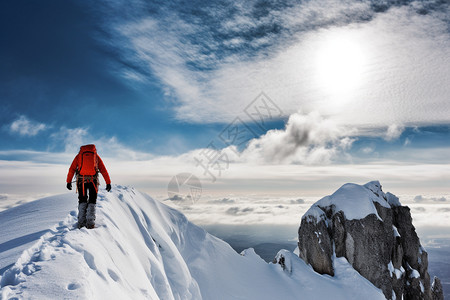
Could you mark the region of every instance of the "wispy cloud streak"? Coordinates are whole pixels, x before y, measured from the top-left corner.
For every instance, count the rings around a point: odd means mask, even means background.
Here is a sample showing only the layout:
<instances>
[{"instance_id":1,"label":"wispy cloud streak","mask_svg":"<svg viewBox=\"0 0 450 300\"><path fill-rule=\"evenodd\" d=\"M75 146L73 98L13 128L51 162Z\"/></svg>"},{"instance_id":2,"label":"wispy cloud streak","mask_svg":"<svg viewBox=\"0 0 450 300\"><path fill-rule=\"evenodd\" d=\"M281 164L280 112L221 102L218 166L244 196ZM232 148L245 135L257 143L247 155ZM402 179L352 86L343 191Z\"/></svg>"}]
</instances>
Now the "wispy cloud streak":
<instances>
[{"instance_id":1,"label":"wispy cloud streak","mask_svg":"<svg viewBox=\"0 0 450 300\"><path fill-rule=\"evenodd\" d=\"M449 5L440 1L419 2L407 1L399 5L397 1L324 1L261 3L256 1L236 2L208 2L201 5L186 4L171 1L159 6L138 1L129 6L119 1L108 6L111 11L124 10L115 21L106 19L104 26L122 42L116 46L125 59L136 67L135 72L143 71L156 75L165 89L167 98L173 100L176 117L180 120L191 122L228 122L241 113L246 104L263 90L276 100L287 116L301 109L306 112L315 111L332 116L338 123L380 129L393 124L418 125L450 122L447 96L450 92L448 84L449 63L447 54L450 48L449 27ZM319 48L327 47L328 39L338 37L352 40L360 44L366 57L363 85L348 95L329 94L326 89L316 85L314 58ZM127 79L142 81L142 77L135 75L127 67L123 74Z\"/></svg>"},{"instance_id":2,"label":"wispy cloud streak","mask_svg":"<svg viewBox=\"0 0 450 300\"><path fill-rule=\"evenodd\" d=\"M49 128L49 126L43 123L41 123L31 120L27 117L23 115L19 117L9 125L9 130L11 134L17 134L21 136L25 136L30 137L35 136L38 134L42 131L44 131Z\"/></svg>"}]
</instances>

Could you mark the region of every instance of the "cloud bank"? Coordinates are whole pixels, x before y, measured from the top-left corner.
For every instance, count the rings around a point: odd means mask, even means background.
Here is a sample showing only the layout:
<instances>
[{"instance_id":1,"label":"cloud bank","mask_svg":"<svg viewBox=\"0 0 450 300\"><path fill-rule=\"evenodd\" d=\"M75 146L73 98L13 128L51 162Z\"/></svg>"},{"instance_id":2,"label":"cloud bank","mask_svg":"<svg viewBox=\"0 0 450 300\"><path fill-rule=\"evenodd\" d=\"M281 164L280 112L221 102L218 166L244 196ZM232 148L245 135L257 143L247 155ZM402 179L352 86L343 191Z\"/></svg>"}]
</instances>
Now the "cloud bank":
<instances>
[{"instance_id":1,"label":"cloud bank","mask_svg":"<svg viewBox=\"0 0 450 300\"><path fill-rule=\"evenodd\" d=\"M292 202L292 198L286 195L234 195L235 202L231 203L219 203L214 200L220 200L211 195L207 195L194 204L189 206L181 206L174 202L164 202L180 210L192 221L200 225L216 225L220 224L235 225L289 225L298 227L302 216L310 207L315 202L328 194L324 193L315 197L301 197L305 200L302 203ZM448 235L450 227L450 204L443 202L416 203L412 200L414 196L411 194L399 196L401 203L410 207L415 226L419 229L430 227L445 227ZM429 198L439 198L439 195L430 195ZM292 237L295 238L295 230L292 230ZM296 196L302 196L300 190ZM331 194L335 190L330 190Z\"/></svg>"},{"instance_id":2,"label":"cloud bank","mask_svg":"<svg viewBox=\"0 0 450 300\"><path fill-rule=\"evenodd\" d=\"M217 150L228 155L229 160L226 168L219 173L213 169L209 169L217 175L217 182L212 182L206 171L198 165L196 159L208 149L196 149L177 156L156 156L135 151L119 142L115 137L95 138L88 128L53 128L54 132L50 134L50 145L61 145L63 151L59 152L50 146L48 151L35 151L19 150L0 151L0 188L3 193L32 195L34 193L59 193L65 191L63 182L66 175L68 166L82 144L95 143L111 175L113 182L131 185L149 192L163 195L162 200L167 198L167 185L173 176L186 172L191 173L200 178L204 189L218 193L259 191L264 194L273 191L287 193L297 190L308 191L307 195L316 195L331 187L336 188L346 182L358 182L378 179L402 192L423 194L431 189L435 192L444 191L450 176L450 161L442 160L447 156L449 149L445 147L421 151L411 151L406 148L384 158L372 155L361 160L351 148L356 139L355 130L338 124L315 113L306 114L296 113L289 118L284 129L270 130L260 137L252 139L242 150L238 150L233 146ZM234 197L224 197L222 201L232 203ZM25 189L22 185L23 181L29 183ZM362 151L370 155L373 151Z\"/></svg>"},{"instance_id":3,"label":"cloud bank","mask_svg":"<svg viewBox=\"0 0 450 300\"><path fill-rule=\"evenodd\" d=\"M246 117L243 111L247 104L262 91L271 96L287 116L300 110L307 113L315 111L333 118L337 123L364 128L385 128L395 123L403 126L450 123L449 81L450 67L448 52L450 48L449 27L449 4L441 1L404 1L401 6L395 1L379 2L369 1L324 1L295 2L273 5L270 1L262 5L255 1L218 3L212 2L201 8L193 8L172 0L159 8L139 1L129 7L120 2L110 5L109 10L125 10L116 21L106 20L103 26L124 43L115 45L134 67L125 69L125 78L142 80L142 74L154 73L166 89L166 96L174 101L176 118L192 123L229 122L236 116ZM351 89L335 92L332 82L323 82L317 64L322 58L317 56L335 41L343 41L354 48L347 48L348 53L359 52L362 57L358 70L358 82L350 83ZM352 60L344 56L335 60L344 60L342 71L351 69ZM329 70L336 76L330 81L353 77L335 70ZM136 7L147 7L150 14L136 13ZM385 139L395 138L397 131L392 128ZM129 76L132 71L137 76Z\"/></svg>"},{"instance_id":4,"label":"cloud bank","mask_svg":"<svg viewBox=\"0 0 450 300\"><path fill-rule=\"evenodd\" d=\"M447 201L447 198L443 197L425 197L421 195L418 195L413 198L414 202L419 203L427 203L438 202L442 203Z\"/></svg>"}]
</instances>

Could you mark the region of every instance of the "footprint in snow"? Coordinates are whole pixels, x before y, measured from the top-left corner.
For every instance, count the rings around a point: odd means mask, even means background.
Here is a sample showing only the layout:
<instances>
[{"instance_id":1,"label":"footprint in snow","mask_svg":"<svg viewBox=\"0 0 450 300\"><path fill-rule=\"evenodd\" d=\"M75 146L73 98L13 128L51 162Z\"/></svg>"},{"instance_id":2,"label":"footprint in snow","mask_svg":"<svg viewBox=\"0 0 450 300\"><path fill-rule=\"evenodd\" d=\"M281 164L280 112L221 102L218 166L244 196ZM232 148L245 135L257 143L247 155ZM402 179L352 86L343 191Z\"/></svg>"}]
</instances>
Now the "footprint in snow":
<instances>
[{"instance_id":1,"label":"footprint in snow","mask_svg":"<svg viewBox=\"0 0 450 300\"><path fill-rule=\"evenodd\" d=\"M116 282L120 280L120 278L113 270L109 269L108 268L108 273L111 278L115 281L116 281Z\"/></svg>"},{"instance_id":2,"label":"footprint in snow","mask_svg":"<svg viewBox=\"0 0 450 300\"><path fill-rule=\"evenodd\" d=\"M68 290L75 290L79 288L80 288L80 284L78 283L70 283L67 287Z\"/></svg>"}]
</instances>

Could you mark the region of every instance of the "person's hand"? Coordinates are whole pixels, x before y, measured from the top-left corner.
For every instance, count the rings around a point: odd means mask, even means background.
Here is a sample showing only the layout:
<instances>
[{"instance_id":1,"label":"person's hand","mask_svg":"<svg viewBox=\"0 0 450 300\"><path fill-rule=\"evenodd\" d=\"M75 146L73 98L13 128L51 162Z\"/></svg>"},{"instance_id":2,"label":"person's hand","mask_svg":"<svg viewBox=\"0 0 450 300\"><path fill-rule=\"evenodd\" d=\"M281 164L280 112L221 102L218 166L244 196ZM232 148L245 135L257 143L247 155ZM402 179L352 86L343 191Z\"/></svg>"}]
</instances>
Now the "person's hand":
<instances>
[{"instance_id":1,"label":"person's hand","mask_svg":"<svg viewBox=\"0 0 450 300\"><path fill-rule=\"evenodd\" d=\"M107 184L106 187L106 191L108 191L108 193L111 189L111 184Z\"/></svg>"},{"instance_id":2,"label":"person's hand","mask_svg":"<svg viewBox=\"0 0 450 300\"><path fill-rule=\"evenodd\" d=\"M72 190L72 183L70 182L68 182L66 186L68 190Z\"/></svg>"}]
</instances>

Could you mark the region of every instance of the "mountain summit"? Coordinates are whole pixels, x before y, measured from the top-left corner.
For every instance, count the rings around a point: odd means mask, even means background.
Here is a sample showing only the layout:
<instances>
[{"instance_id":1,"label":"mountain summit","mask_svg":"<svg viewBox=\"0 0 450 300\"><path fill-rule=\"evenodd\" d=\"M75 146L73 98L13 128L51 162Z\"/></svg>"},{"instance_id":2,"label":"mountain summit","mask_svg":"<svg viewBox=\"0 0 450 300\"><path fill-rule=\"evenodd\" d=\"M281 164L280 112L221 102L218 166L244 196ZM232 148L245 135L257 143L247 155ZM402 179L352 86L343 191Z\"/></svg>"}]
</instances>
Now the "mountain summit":
<instances>
[{"instance_id":1,"label":"mountain summit","mask_svg":"<svg viewBox=\"0 0 450 300\"><path fill-rule=\"evenodd\" d=\"M381 289L387 299L443 299L441 283L437 277L431 286L428 271L428 254L422 246L413 225L410 210L407 206L402 206L398 198L392 194L383 192L380 182L373 181L364 185L350 184L345 184L334 193L319 200L306 212L302 218L298 234L299 257L312 266L319 273L334 276L336 273L334 261L337 258L344 258L351 264L353 268L377 287Z\"/></svg>"},{"instance_id":2,"label":"mountain summit","mask_svg":"<svg viewBox=\"0 0 450 300\"><path fill-rule=\"evenodd\" d=\"M189 222L183 214L130 187L114 186L111 193L100 191L98 201L97 227L91 230L74 228L77 202L74 194L65 194L39 200L0 213L0 222L9 226L0 232L0 262L7 261L0 269L5 269L0 280L0 299L195 299L298 299L300 294L304 299L385 299L382 292L354 270L344 258L335 258L333 270L341 276L331 277L318 274L292 251L280 250L277 256L277 263L267 263L250 248L239 254L223 241L209 234L199 227ZM56 213L54 207L63 202L68 206L66 216L46 231L36 226ZM23 250L22 245L24 239L29 239L36 230L47 233L37 239L34 245ZM15 263L1 257L8 253L17 257Z\"/></svg>"},{"instance_id":3,"label":"mountain summit","mask_svg":"<svg viewBox=\"0 0 450 300\"><path fill-rule=\"evenodd\" d=\"M289 250L280 250L272 263L267 263L251 248L237 254L228 244L189 222L183 214L130 187L114 186L111 192L99 191L96 229L75 229L77 200L73 194L65 194L34 201L0 213L0 223L8 225L0 233L0 270L5 270L0 279L0 299L206 299L346 299L384 299L395 296L388 291L400 291L406 295L430 296L431 290L437 298L442 291L439 280L435 281L435 288L430 288L426 270L426 252L420 247L412 226L407 208L402 208L394 196L382 193L379 183L372 183L365 186L346 185L330 197L322 199L304 215L300 232L300 257ZM34 245L24 247L24 242L35 238ZM59 221L45 229L43 223Z\"/></svg>"}]
</instances>

